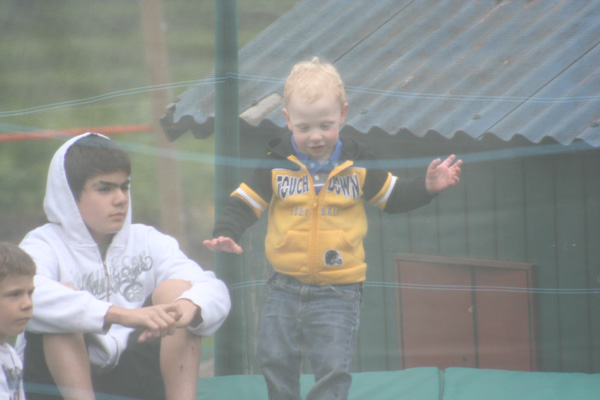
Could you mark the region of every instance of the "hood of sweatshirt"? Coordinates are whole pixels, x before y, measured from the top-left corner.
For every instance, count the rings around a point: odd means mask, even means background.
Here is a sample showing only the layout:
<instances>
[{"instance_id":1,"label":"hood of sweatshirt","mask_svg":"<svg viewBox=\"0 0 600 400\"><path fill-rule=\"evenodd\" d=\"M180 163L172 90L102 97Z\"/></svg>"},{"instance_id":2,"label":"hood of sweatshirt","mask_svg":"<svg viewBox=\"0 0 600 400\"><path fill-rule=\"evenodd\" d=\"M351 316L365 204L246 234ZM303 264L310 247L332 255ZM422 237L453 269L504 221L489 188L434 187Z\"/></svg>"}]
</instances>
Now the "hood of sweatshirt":
<instances>
[{"instance_id":1,"label":"hood of sweatshirt","mask_svg":"<svg viewBox=\"0 0 600 400\"><path fill-rule=\"evenodd\" d=\"M49 222L59 225L63 228L64 233L74 244L82 246L97 246L82 218L76 201L69 186L64 165L65 155L70 147L80 139L87 136L94 135L109 140L106 136L96 133L88 132L72 138L63 144L56 152L51 161L48 174L46 193L44 200L44 210ZM131 198L130 198L127 216L123 227L114 237L111 244L113 246L123 242L127 236L131 223Z\"/></svg>"}]
</instances>

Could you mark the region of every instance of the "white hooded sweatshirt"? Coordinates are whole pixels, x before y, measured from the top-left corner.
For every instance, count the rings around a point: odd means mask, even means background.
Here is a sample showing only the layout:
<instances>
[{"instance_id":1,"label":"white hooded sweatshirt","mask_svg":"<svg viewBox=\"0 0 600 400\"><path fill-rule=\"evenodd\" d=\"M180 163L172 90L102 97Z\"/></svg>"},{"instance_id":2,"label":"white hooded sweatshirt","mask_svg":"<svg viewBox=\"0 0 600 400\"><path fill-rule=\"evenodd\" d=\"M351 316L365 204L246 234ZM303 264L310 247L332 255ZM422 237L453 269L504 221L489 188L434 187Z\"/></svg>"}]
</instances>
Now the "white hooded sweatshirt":
<instances>
[{"instance_id":1,"label":"white hooded sweatshirt","mask_svg":"<svg viewBox=\"0 0 600 400\"><path fill-rule=\"evenodd\" d=\"M28 331L36 333L62 333L77 332L87 334L90 361L96 371L107 371L117 365L132 328L114 324L105 330L104 316L112 305L130 309L142 307L145 300L162 281L169 279L182 279L192 283L193 287L179 298L188 299L200 307L203 320L199 326L187 328L196 335L205 336L213 334L223 323L229 312L231 305L228 291L224 283L216 278L213 272L204 270L181 251L176 240L149 226L131 223L131 203L123 228L114 236L103 261L99 248L84 223L68 184L64 167L64 157L68 148L87 133L71 139L57 150L50 164L44 207L49 222L26 235L20 246L32 256L37 266L37 274L34 279L35 286L33 315L27 326ZM22 351L24 347L24 338L21 334L16 348ZM73 291L58 282L68 282L79 290Z\"/></svg>"}]
</instances>

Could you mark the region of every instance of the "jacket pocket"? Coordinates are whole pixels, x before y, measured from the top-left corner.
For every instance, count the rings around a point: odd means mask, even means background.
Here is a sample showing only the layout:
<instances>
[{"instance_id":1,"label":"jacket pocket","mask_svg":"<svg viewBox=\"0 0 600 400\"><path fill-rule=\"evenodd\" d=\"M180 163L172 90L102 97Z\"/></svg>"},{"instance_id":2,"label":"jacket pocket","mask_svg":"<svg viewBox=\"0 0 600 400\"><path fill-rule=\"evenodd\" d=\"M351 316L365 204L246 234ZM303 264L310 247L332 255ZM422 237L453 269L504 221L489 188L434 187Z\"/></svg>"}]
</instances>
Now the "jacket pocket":
<instances>
[{"instance_id":1,"label":"jacket pocket","mask_svg":"<svg viewBox=\"0 0 600 400\"><path fill-rule=\"evenodd\" d=\"M266 249L267 258L277 271L288 274L295 275L300 272L305 272L308 270L309 256L309 233L300 231L289 230L279 242L274 241L273 239L267 238Z\"/></svg>"}]
</instances>

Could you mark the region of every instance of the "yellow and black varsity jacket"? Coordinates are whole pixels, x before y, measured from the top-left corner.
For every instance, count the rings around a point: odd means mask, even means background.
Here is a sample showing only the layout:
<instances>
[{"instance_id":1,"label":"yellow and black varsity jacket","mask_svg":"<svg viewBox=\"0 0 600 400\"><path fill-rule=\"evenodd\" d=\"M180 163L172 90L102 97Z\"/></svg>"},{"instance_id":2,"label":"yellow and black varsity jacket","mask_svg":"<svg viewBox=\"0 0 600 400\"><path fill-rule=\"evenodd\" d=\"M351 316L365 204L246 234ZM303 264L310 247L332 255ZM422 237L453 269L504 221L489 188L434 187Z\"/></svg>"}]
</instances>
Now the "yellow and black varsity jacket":
<instances>
[{"instance_id":1,"label":"yellow and black varsity jacket","mask_svg":"<svg viewBox=\"0 0 600 400\"><path fill-rule=\"evenodd\" d=\"M402 183L389 172L376 166L375 158L365 146L349 138L341 138L342 150L338 163L330 173L318 196L314 190L312 178L305 165L296 157L291 140L291 134L267 142L268 157L254 172L248 180L240 185L232 194L213 230L213 237L225 236L239 242L242 233L268 209L268 226L265 244L265 251L268 260L276 271L293 277L307 284L317 285L358 283L366 279L366 267L363 240L367 232L367 219L364 207L364 200L386 212L397 213L408 211L429 203L433 197L426 190L424 177Z\"/></svg>"}]
</instances>

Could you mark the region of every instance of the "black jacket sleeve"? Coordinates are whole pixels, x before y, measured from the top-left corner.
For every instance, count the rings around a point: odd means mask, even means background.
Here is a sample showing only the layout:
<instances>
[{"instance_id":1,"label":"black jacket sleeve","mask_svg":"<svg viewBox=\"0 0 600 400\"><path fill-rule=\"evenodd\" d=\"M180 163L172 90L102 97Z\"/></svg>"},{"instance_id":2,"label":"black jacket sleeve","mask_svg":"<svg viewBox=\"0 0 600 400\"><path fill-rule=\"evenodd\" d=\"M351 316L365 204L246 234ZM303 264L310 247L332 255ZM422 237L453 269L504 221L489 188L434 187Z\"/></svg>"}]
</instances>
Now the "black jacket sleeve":
<instances>
[{"instance_id":1,"label":"black jacket sleeve","mask_svg":"<svg viewBox=\"0 0 600 400\"><path fill-rule=\"evenodd\" d=\"M258 220L252 209L242 200L236 197L230 197L224 207L222 215L216 220L213 232L213 237L225 236L231 238L237 243L238 243L244 231Z\"/></svg>"},{"instance_id":2,"label":"black jacket sleeve","mask_svg":"<svg viewBox=\"0 0 600 400\"><path fill-rule=\"evenodd\" d=\"M231 195L223 209L221 216L216 220L213 232L213 237L225 236L229 237L238 243L244 231L258 220L254 210L241 198ZM245 183L250 188L268 204L272 196L271 173L274 164L272 160L267 159L258 167L251 172Z\"/></svg>"},{"instance_id":3,"label":"black jacket sleeve","mask_svg":"<svg viewBox=\"0 0 600 400\"><path fill-rule=\"evenodd\" d=\"M383 211L390 213L398 213L407 212L427 204L437 196L429 194L426 188L424 176L413 179L404 181L398 178ZM360 159L357 164L364 166L367 170L363 192L365 200L369 201L380 192L388 179L390 174L384 162L376 157L372 152L368 150L361 150Z\"/></svg>"},{"instance_id":4,"label":"black jacket sleeve","mask_svg":"<svg viewBox=\"0 0 600 400\"><path fill-rule=\"evenodd\" d=\"M426 189L425 178L421 177L408 181L397 181L384 210L385 212L392 213L398 213L407 212L430 203L435 196L430 194Z\"/></svg>"}]
</instances>

